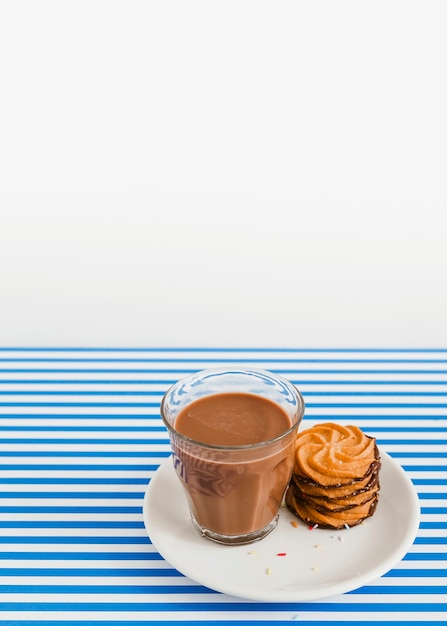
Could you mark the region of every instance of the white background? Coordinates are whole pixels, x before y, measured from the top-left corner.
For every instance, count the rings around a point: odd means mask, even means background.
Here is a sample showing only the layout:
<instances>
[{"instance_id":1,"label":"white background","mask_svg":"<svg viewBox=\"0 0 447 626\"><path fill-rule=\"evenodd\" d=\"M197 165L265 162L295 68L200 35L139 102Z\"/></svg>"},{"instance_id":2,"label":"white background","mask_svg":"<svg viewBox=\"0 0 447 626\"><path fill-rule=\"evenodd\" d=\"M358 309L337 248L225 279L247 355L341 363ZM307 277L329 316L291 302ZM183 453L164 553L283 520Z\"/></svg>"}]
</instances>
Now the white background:
<instances>
[{"instance_id":1,"label":"white background","mask_svg":"<svg viewBox=\"0 0 447 626\"><path fill-rule=\"evenodd\" d=\"M444 223L447 206L447 2L430 1L198 1L0 0L0 346L418 347L447 347L447 240Z\"/></svg>"}]
</instances>

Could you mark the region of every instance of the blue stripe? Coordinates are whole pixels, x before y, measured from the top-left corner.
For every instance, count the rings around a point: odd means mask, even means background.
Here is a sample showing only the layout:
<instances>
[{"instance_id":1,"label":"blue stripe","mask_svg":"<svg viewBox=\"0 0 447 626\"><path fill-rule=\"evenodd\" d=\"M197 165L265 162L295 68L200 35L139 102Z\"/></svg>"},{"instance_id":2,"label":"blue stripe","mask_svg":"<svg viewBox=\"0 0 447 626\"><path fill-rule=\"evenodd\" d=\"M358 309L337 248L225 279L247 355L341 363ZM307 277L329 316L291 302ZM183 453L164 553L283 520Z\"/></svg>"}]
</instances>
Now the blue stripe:
<instances>
[{"instance_id":1,"label":"blue stripe","mask_svg":"<svg viewBox=\"0 0 447 626\"><path fill-rule=\"evenodd\" d=\"M151 413L81 413L0 413L0 418L17 419L26 419L39 421L43 419L56 421L63 420L74 420L87 421L93 419L98 421L117 420L121 419L125 421L132 419L151 421L158 423L160 419L159 406L157 404L156 411ZM364 414L360 413L354 414L337 414L337 419L347 418L351 420L359 420L366 421L370 420L386 422L390 420L406 422L410 419L415 421L420 420L423 422L432 419L439 421L447 418L447 414L439 414L432 416L425 413L413 414L404 414L402 415L389 413L385 414L377 412L372 414ZM312 413L311 418L315 420L328 421L329 417L328 414L324 414ZM390 427L391 432L394 428L398 431L402 429L399 427ZM431 428L422 428L423 433ZM370 408L374 408L378 405L370 405ZM428 405L435 408L440 405ZM308 403L305 408L310 408ZM129 430L133 427L129 425ZM441 431L446 430L441 427Z\"/></svg>"},{"instance_id":2,"label":"blue stripe","mask_svg":"<svg viewBox=\"0 0 447 626\"><path fill-rule=\"evenodd\" d=\"M153 626L154 622L153 617L148 619L127 621L115 620L73 621L64 619L63 626L79 626L86 623L90 626ZM0 620L0 626L49 626L50 622L37 620L27 620L13 621L9 620L5 621ZM299 619L299 626L334 626L337 622L331 619L322 621L306 620ZM225 620L219 620L215 622L220 626L230 626L252 624L253 620L241 620L237 619ZM163 626L182 626L189 623L197 625L202 623L202 620L198 621L186 621L182 618L175 620L162 620ZM362 619L361 626L396 626L396 620L391 620L365 621ZM257 617L255 623L264 626L278 626L278 620L267 620ZM415 621L411 620L411 626L427 626L427 620L419 620ZM430 626L446 626L445 620L429 621ZM368 612L372 612L374 605L364 605L363 613ZM292 617L291 619L283 622L285 624L291 624L296 622L297 617ZM295 605L295 612L299 606ZM205 623L212 623L207 620Z\"/></svg>"},{"instance_id":3,"label":"blue stripe","mask_svg":"<svg viewBox=\"0 0 447 626\"><path fill-rule=\"evenodd\" d=\"M407 408L447 408L447 404L443 403L310 403L306 402L306 408L321 408ZM303 393L304 398L307 396ZM407 415L405 419L409 419Z\"/></svg>"},{"instance_id":4,"label":"blue stripe","mask_svg":"<svg viewBox=\"0 0 447 626\"><path fill-rule=\"evenodd\" d=\"M394 427L390 426L386 426L374 427L374 431L378 433L380 432L399 433L447 433L447 427L433 427L429 426L423 427L416 427L410 426L408 427L401 425ZM399 442L402 443L402 441Z\"/></svg>"},{"instance_id":5,"label":"blue stripe","mask_svg":"<svg viewBox=\"0 0 447 626\"><path fill-rule=\"evenodd\" d=\"M0 432L20 431L29 432L109 432L124 432L129 433L142 432L146 433L151 432L166 432L166 426L129 426L125 427L107 426L36 426L1 426L0 422ZM110 442L116 441L113 439L106 440ZM66 414L64 418L69 418ZM7 439L7 441L11 441L11 439ZM120 441L126 441L125 439ZM87 442L91 440L90 438Z\"/></svg>"},{"instance_id":6,"label":"blue stripe","mask_svg":"<svg viewBox=\"0 0 447 626\"><path fill-rule=\"evenodd\" d=\"M0 559L23 560L43 560L47 561L56 560L106 560L117 561L124 560L147 561L160 561L164 559L156 552L89 552L31 552L27 551L25 552L0 552Z\"/></svg>"},{"instance_id":7,"label":"blue stripe","mask_svg":"<svg viewBox=\"0 0 447 626\"><path fill-rule=\"evenodd\" d=\"M166 433L166 438L161 439L147 438L132 439L128 438L90 438L87 440L83 438L0 438L0 444L80 444L94 445L97 444L108 444L112 445L117 444L141 445L146 444L165 444L169 441L167 431L164 427L159 430ZM134 456L139 454L135 450L135 453L131 452L129 454ZM27 451L26 455L34 455ZM101 451L96 455L101 457ZM45 452L41 452L40 455L45 455Z\"/></svg>"},{"instance_id":8,"label":"blue stripe","mask_svg":"<svg viewBox=\"0 0 447 626\"><path fill-rule=\"evenodd\" d=\"M142 379L33 379L0 379L0 384L9 385L70 385L74 386L91 385L97 385L112 386L116 385L147 386L159 385L167 388L177 382L178 377L170 379L156 379L152 378ZM314 380L293 378L289 376L290 382L301 385L324 386L331 385L343 387L344 386L377 386L381 385L404 386L447 386L447 380L408 380L404 381L400 380L395 380L391 381L386 379L380 380L357 379L353 380ZM163 394L165 391L155 391L154 389L153 393ZM20 391L11 391L8 393L20 393ZM39 369L35 373L44 371ZM87 370L81 370L83 373Z\"/></svg>"},{"instance_id":9,"label":"blue stripe","mask_svg":"<svg viewBox=\"0 0 447 626\"><path fill-rule=\"evenodd\" d=\"M177 368L173 369L165 368L127 368L123 369L115 368L86 368L81 368L18 368L0 368L0 373L84 373L82 374L111 373L115 374L146 373L151 374L158 373L182 375L198 372L197 368ZM274 368L270 367L269 371L279 374L320 374L382 374L386 375L405 374L409 374L413 375L418 374L447 374L447 370L437 369L348 369L322 369L318 368L310 369Z\"/></svg>"},{"instance_id":10,"label":"blue stripe","mask_svg":"<svg viewBox=\"0 0 447 626\"><path fill-rule=\"evenodd\" d=\"M324 386L328 385L341 386L373 386L382 385L405 386L423 385L432 386L447 386L447 380L440 381L426 380L417 381L413 380L408 380L404 381L400 380L393 380L391 381L386 379L380 380L371 380L367 379L357 380L329 380L325 379L319 380L297 379L289 379L295 383L299 383L303 385L309 385ZM122 380L123 384L127 383L129 381ZM154 384L154 381L150 380L150 384ZM161 385L167 381L160 381ZM4 383L9 383L9 380L5 380ZM97 382L98 384L101 382L99 378ZM24 380L25 384L28 381ZM56 384L59 381L55 381Z\"/></svg>"},{"instance_id":11,"label":"blue stripe","mask_svg":"<svg viewBox=\"0 0 447 626\"><path fill-rule=\"evenodd\" d=\"M306 391L302 391L303 396L332 397L337 397L341 396L346 397L365 397L412 397L417 396L432 397L447 396L447 392L409 392L387 391ZM17 395L17 392L4 392L16 395ZM132 395L138 395L133 392L126 392ZM46 392L29 392L32 393L40 393L44 394ZM107 391L102 393L107 394Z\"/></svg>"},{"instance_id":12,"label":"blue stripe","mask_svg":"<svg viewBox=\"0 0 447 626\"><path fill-rule=\"evenodd\" d=\"M151 454L147 454L143 451L136 451L132 452L124 451L44 451L2 451L0 454L0 458L23 457L23 456L35 458L38 457L63 457L67 458L71 457L88 458L147 458L169 456L170 451L166 451L165 454L152 452ZM168 445L168 440L154 440L150 443Z\"/></svg>"},{"instance_id":13,"label":"blue stripe","mask_svg":"<svg viewBox=\"0 0 447 626\"><path fill-rule=\"evenodd\" d=\"M46 402L0 402L0 406L5 407L83 407L110 408L115 407L120 408L159 408L160 403L122 402ZM312 403L306 402L306 408L407 408L447 408L447 403L353 403ZM20 417L16 413L14 417ZM303 394L304 398L307 395Z\"/></svg>"},{"instance_id":14,"label":"blue stripe","mask_svg":"<svg viewBox=\"0 0 447 626\"><path fill-rule=\"evenodd\" d=\"M436 452L424 451L416 452L396 451L392 451L388 453L394 458L419 458L423 459L430 458L446 458L445 452Z\"/></svg>"},{"instance_id":15,"label":"blue stripe","mask_svg":"<svg viewBox=\"0 0 447 626\"><path fill-rule=\"evenodd\" d=\"M14 347L1 347L0 352L85 352L89 353L94 352L147 352L151 353L170 352L180 353L184 352L189 353L228 352L241 353L260 352L271 353L276 352L295 353L363 353L440 353L447 352L447 348L434 348L430 347L424 348L401 348L379 347L375 348L367 347L348 348L342 347L337 348L331 347L326 348L280 347L195 347L129 347L94 347L90 346L80 347L32 347L16 346Z\"/></svg>"},{"instance_id":16,"label":"blue stripe","mask_svg":"<svg viewBox=\"0 0 447 626\"><path fill-rule=\"evenodd\" d=\"M75 536L58 536L0 536L0 544L66 544L70 545L74 544L95 545L151 545L151 541L147 535L139 536Z\"/></svg>"},{"instance_id":17,"label":"blue stripe","mask_svg":"<svg viewBox=\"0 0 447 626\"><path fill-rule=\"evenodd\" d=\"M77 390L76 391L58 390L32 391L26 390L8 391L0 391L0 396L105 396L154 396L162 398L164 391L154 391L150 390L144 391L139 390L135 391L99 391ZM426 392L422 391L414 392L384 391L302 391L303 396L308 397L416 397L447 397L447 392Z\"/></svg>"},{"instance_id":18,"label":"blue stripe","mask_svg":"<svg viewBox=\"0 0 447 626\"><path fill-rule=\"evenodd\" d=\"M141 368L135 369L129 368L121 369L115 368L101 369L97 368L91 369L83 367L83 368L70 369L64 368L51 369L41 368L28 369L18 368L10 369L0 368L1 373L73 373L111 373L115 374L142 373L148 373L150 374L164 372L162 373L185 374L197 372L197 368L187 369L164 369L160 370L152 368ZM433 373L443 373L438 370L434 370ZM427 373L426 369L421 371L420 373ZM333 371L338 373L338 370Z\"/></svg>"},{"instance_id":19,"label":"blue stripe","mask_svg":"<svg viewBox=\"0 0 447 626\"><path fill-rule=\"evenodd\" d=\"M100 385L110 386L122 384L129 385L144 385L148 386L157 385L162 385L167 386L178 382L176 378L171 380L163 379L155 379L149 378L144 380L120 379L0 379L0 384L15 385L91 385L95 384ZM37 372L41 372L44 370L34 370ZM164 393L162 392L154 392L155 393ZM82 370L80 371L84 372L87 370ZM428 384L423 382L420 384ZM447 384L447 383L439 383L441 384Z\"/></svg>"},{"instance_id":20,"label":"blue stripe","mask_svg":"<svg viewBox=\"0 0 447 626\"><path fill-rule=\"evenodd\" d=\"M419 445L423 446L440 444L445 445L447 444L447 439L412 439L407 441L398 438L388 439L383 439L377 435L377 443L380 445L388 445L393 444L400 445L404 446L409 444L412 445ZM420 452L420 456L424 456L424 452ZM445 457L445 454L442 455Z\"/></svg>"},{"instance_id":21,"label":"blue stripe","mask_svg":"<svg viewBox=\"0 0 447 626\"><path fill-rule=\"evenodd\" d=\"M412 481L414 485L436 485L438 486L447 485L447 479L429 478L412 478Z\"/></svg>"},{"instance_id":22,"label":"blue stripe","mask_svg":"<svg viewBox=\"0 0 447 626\"><path fill-rule=\"evenodd\" d=\"M48 420L73 419L87 421L92 419L99 420L122 420L125 422L130 419L141 419L153 421L157 421L161 418L160 417L159 410L153 415L146 413L139 414L121 413L103 413L99 414L95 413L43 413L39 414L33 413L1 413L0 418L17 419L34 419L39 421L43 419ZM160 409L159 405L157 405L157 409Z\"/></svg>"},{"instance_id":23,"label":"blue stripe","mask_svg":"<svg viewBox=\"0 0 447 626\"><path fill-rule=\"evenodd\" d=\"M143 521L84 521L54 521L50 520L40 521L36 520L30 521L6 521L0 520L0 528L25 528L29 529L34 528L57 529L115 529L145 529Z\"/></svg>"},{"instance_id":24,"label":"blue stripe","mask_svg":"<svg viewBox=\"0 0 447 626\"><path fill-rule=\"evenodd\" d=\"M0 593L19 593L54 594L58 593L65 594L109 594L113 595L118 594L173 594L203 594L216 595L218 592L199 585L157 585L155 586L147 585L51 585L0 585ZM86 622L82 621L77 624L83 624ZM130 626L128 621L126 626Z\"/></svg>"},{"instance_id":25,"label":"blue stripe","mask_svg":"<svg viewBox=\"0 0 447 626\"><path fill-rule=\"evenodd\" d=\"M168 568L147 568L143 569L135 568L115 568L111 569L103 568L11 568L0 568L0 576L10 577L11 576L42 576L73 577L73 576L104 577L184 577L181 573L174 569ZM3 605L2 609L5 610Z\"/></svg>"},{"instance_id":26,"label":"blue stripe","mask_svg":"<svg viewBox=\"0 0 447 626\"><path fill-rule=\"evenodd\" d=\"M360 413L352 414L341 413L336 415L336 420L345 419L350 419L352 424L354 420L361 420L366 422L369 420L388 422L390 420L406 423L410 419L415 421L419 420L423 423L429 420L435 420L438 422L447 418L447 412L444 416L443 414L429 415L425 413L411 414L405 413L401 415L399 414L377 412L369 414L364 414ZM330 421L331 416L327 414L312 413L311 418L313 420ZM376 408L377 405L372 405L368 408ZM411 408L411 405L403 405L407 408ZM305 408L309 408L309 404L307 403ZM435 407L436 409L436 405L429 405Z\"/></svg>"},{"instance_id":27,"label":"blue stripe","mask_svg":"<svg viewBox=\"0 0 447 626\"><path fill-rule=\"evenodd\" d=\"M390 364L403 363L407 364L411 363L420 364L447 363L447 359L435 359L419 358L405 359L391 358L387 359L363 358L346 358L342 359L332 358L274 358L270 357L266 358L256 358L247 356L242 359L221 357L181 358L166 358L162 357L156 358L100 358L87 356L83 358L70 358L66 357L60 358L45 357L37 358L0 358L0 362L7 363L119 363L151 363L160 365L167 363L195 363L200 364L197 369L198 370L202 363L217 363L230 364L235 367L240 367L245 363L348 363L367 363Z\"/></svg>"},{"instance_id":28,"label":"blue stripe","mask_svg":"<svg viewBox=\"0 0 447 626\"><path fill-rule=\"evenodd\" d=\"M0 402L0 406L9 407L94 407L98 408L125 407L130 408L134 407L145 408L158 408L161 403L117 403L111 403L67 402L37 402L33 403L21 402ZM18 417L17 413L14 417Z\"/></svg>"},{"instance_id":29,"label":"blue stripe","mask_svg":"<svg viewBox=\"0 0 447 626\"><path fill-rule=\"evenodd\" d=\"M438 594L442 595L447 594L447 586L442 585L438 586L429 585L391 585L381 586L368 585L348 592L349 595L381 595L404 594L412 595L417 594L423 595L426 594Z\"/></svg>"},{"instance_id":30,"label":"blue stripe","mask_svg":"<svg viewBox=\"0 0 447 626\"><path fill-rule=\"evenodd\" d=\"M54 477L41 477L36 478L32 477L0 477L0 484L21 484L25 485L30 484L39 485L57 484L64 485L144 485L148 485L148 478L135 478L131 477L125 478L107 478L103 477L91 478L80 478L66 477L62 478Z\"/></svg>"},{"instance_id":31,"label":"blue stripe","mask_svg":"<svg viewBox=\"0 0 447 626\"><path fill-rule=\"evenodd\" d=\"M11 426L2 426L0 421L0 432L26 432L35 433L44 432L59 432L112 433L135 433L168 432L164 425L157 426L63 426L59 425L55 426L37 426L33 425L23 426L19 425ZM387 434L410 433L418 434L419 433L447 433L447 427L424 428L422 427L380 427L374 426L373 430L377 437L380 432ZM431 439L419 439L403 440L400 438L386 440L380 439L392 443L419 443L423 444L428 443L447 443L447 440ZM107 442L120 441L124 442L128 439L116 439L108 438ZM69 419L70 416L66 414L64 419ZM87 442L92 440L91 439L81 441ZM11 438L5 439L10 442ZM0 418L5 416L0 415Z\"/></svg>"},{"instance_id":32,"label":"blue stripe","mask_svg":"<svg viewBox=\"0 0 447 626\"><path fill-rule=\"evenodd\" d=\"M0 593L36 593L91 594L160 594L205 594L216 595L218 592L203 586L197 585L158 585L154 586L148 585L67 585L28 585L0 585ZM416 586L388 585L386 586L365 586L347 593L351 595L365 595L417 594L421 595L428 594L447 594L447 586Z\"/></svg>"},{"instance_id":33,"label":"blue stripe","mask_svg":"<svg viewBox=\"0 0 447 626\"><path fill-rule=\"evenodd\" d=\"M87 491L81 492L65 492L61 491L55 492L34 491L30 492L7 492L0 492L0 498L21 499L26 498L43 499L59 499L63 498L78 499L142 499L145 493L129 492L115 492L111 493L107 492L91 492Z\"/></svg>"},{"instance_id":34,"label":"blue stripe","mask_svg":"<svg viewBox=\"0 0 447 626\"><path fill-rule=\"evenodd\" d=\"M422 569L393 569L388 572L384 574L384 577L391 577L414 578L416 579L422 576L425 578L431 577L436 578L443 578L447 577L447 569L431 569L426 568Z\"/></svg>"},{"instance_id":35,"label":"blue stripe","mask_svg":"<svg viewBox=\"0 0 447 626\"><path fill-rule=\"evenodd\" d=\"M107 386L120 385L144 385L149 386L158 385L169 386L177 382L179 378L165 379L157 379L153 378L141 379L28 379L0 379L0 384L15 385L103 385ZM367 379L359 380L328 380L324 379L320 380L298 379L289 377L290 381L296 384L323 386L329 385L344 386L372 386L383 385L406 386L422 385L433 386L447 386L447 380L440 381L436 380L408 380L404 381L400 380L371 380ZM136 370L120 370L119 373L129 372L134 374ZM36 373L46 372L45 369L31 370ZM67 372L67 370L51 370L51 373L60 372ZM150 372L155 373L157 370L147 370L146 373ZM118 374L118 370L110 370L109 373L113 372ZM88 372L88 370L82 369L77 372ZM12 372L19 372L24 370L12 370ZM93 369L93 373L99 371ZM165 393L161 391L153 393ZM389 371L390 375L395 372ZM0 370L0 372L5 372L5 370ZM322 373L319 369L317 373Z\"/></svg>"},{"instance_id":36,"label":"blue stripe","mask_svg":"<svg viewBox=\"0 0 447 626\"><path fill-rule=\"evenodd\" d=\"M88 391L84 390L70 391L59 390L55 391L29 391L19 390L17 391L0 391L0 396L16 395L25 396L79 396L77 395L86 396L155 396L162 397L164 393L163 391L114 391ZM433 391L433 395L447 395L445 394L438 394ZM431 395L429 394L414 394L417 395Z\"/></svg>"},{"instance_id":37,"label":"blue stripe","mask_svg":"<svg viewBox=\"0 0 447 626\"><path fill-rule=\"evenodd\" d=\"M141 419L158 421L160 417L159 411L160 407L158 403L155 408L158 410L152 414L147 413L138 413L134 414L126 413L42 413L38 414L34 413L1 413L0 418L17 419L56 420L65 419L88 420L92 419L99 420L118 420ZM409 415L407 414L402 415L389 413L385 414L381 412L373 414L341 414L337 415L337 419L348 418L352 420L381 420L386 421L390 420L407 422L408 419L425 421L432 419L440 420L445 419L447 415L440 415L432 416L422 413ZM318 419L328 421L329 417L327 414L323 414L313 413L311 417L314 421ZM373 404L367 406L370 408L375 408L379 405ZM436 408L440 405L430 404L427 406ZM404 407L411 408L411 405L403 405ZM51 403L47 406L56 406ZM307 403L306 407L313 406ZM348 404L346 407L355 406ZM400 406L396 404L391 406Z\"/></svg>"},{"instance_id":38,"label":"blue stripe","mask_svg":"<svg viewBox=\"0 0 447 626\"><path fill-rule=\"evenodd\" d=\"M142 395L163 396L169 386L177 382L177 379L167 380L100 380L62 380L58 379L36 380L27 379L21 380L13 379L0 380L1 385L94 385L115 386L119 385L146 386L159 385L165 387L161 390L149 389L145 391L137 390L112 391L108 390L91 391L85 390L48 390L40 391L23 389L0 391L0 395L81 395L85 396L92 395L124 395L135 396ZM399 381L385 380L369 381L357 380L349 381L309 380L305 379L301 380L289 378L292 383L305 386L309 385L326 386L330 385L345 386L375 386L379 385L410 386L420 385L431 386L447 386L447 381ZM446 392L433 391L428 392L420 391L376 391L372 389L365 391L306 391L307 395L318 396L376 396L428 396L447 395Z\"/></svg>"},{"instance_id":39,"label":"blue stripe","mask_svg":"<svg viewBox=\"0 0 447 626\"><path fill-rule=\"evenodd\" d=\"M115 620L73 621L64 619L64 621L57 623L65 626L79 626L82 624L88 624L88 626L153 626L154 622L153 616L147 619L130 621ZM53 621L27 620L14 621L9 620L5 621L0 620L0 626L48 626ZM332 619L328 620L305 620L299 619L299 613L297 613L299 626L334 626L337 622ZM237 619L225 620L219 620L214 622L220 626L240 626L248 624L254 624L253 620L241 620ZM185 624L202 624L202 620L192 621L185 621L183 617L177 620L165 620L157 623L166 626L182 626ZM396 620L390 620L364 621L362 618L361 626L396 626ZM255 623L264 626L278 626L278 620L267 620L257 617ZM427 626L427 620L419 620L415 621L411 620L411 626ZM446 626L445 620L429 621L430 626ZM374 605L364 605L363 614L373 612ZM297 618L294 616L289 620L285 621L281 620L284 624L294 624ZM212 623L208 620L205 620L206 625ZM299 605L295 605L295 611L299 609Z\"/></svg>"},{"instance_id":40,"label":"blue stripe","mask_svg":"<svg viewBox=\"0 0 447 626\"><path fill-rule=\"evenodd\" d=\"M117 464L63 464L59 463L51 464L21 464L0 464L0 470L27 470L31 471L38 470L70 470L81 471L85 470L118 471L154 471L158 469L159 465Z\"/></svg>"},{"instance_id":41,"label":"blue stripe","mask_svg":"<svg viewBox=\"0 0 447 626\"><path fill-rule=\"evenodd\" d=\"M142 510L141 506L132 507L132 506L77 506L0 506L0 513L70 513L91 514L95 513L102 514L106 513L115 514L141 514Z\"/></svg>"},{"instance_id":42,"label":"blue stripe","mask_svg":"<svg viewBox=\"0 0 447 626\"><path fill-rule=\"evenodd\" d=\"M406 464L402 466L405 471L410 472L427 471L432 472L447 471L447 465L406 465Z\"/></svg>"},{"instance_id":43,"label":"blue stripe","mask_svg":"<svg viewBox=\"0 0 447 626\"><path fill-rule=\"evenodd\" d=\"M303 396L312 397L388 397L445 397L447 396L447 392L439 391L302 391ZM0 396L133 396L157 396L161 399L165 392L161 391L80 391L29 391L20 389L16 391L0 391Z\"/></svg>"},{"instance_id":44,"label":"blue stripe","mask_svg":"<svg viewBox=\"0 0 447 626\"><path fill-rule=\"evenodd\" d=\"M406 561L417 561L421 560L426 561L447 561L447 554L443 553L437 553L431 552L427 553L411 552L406 554L403 560Z\"/></svg>"},{"instance_id":45,"label":"blue stripe","mask_svg":"<svg viewBox=\"0 0 447 626\"><path fill-rule=\"evenodd\" d=\"M447 500L447 493L436 493L422 492L417 494L420 500L428 499L433 500L431 499Z\"/></svg>"}]
</instances>

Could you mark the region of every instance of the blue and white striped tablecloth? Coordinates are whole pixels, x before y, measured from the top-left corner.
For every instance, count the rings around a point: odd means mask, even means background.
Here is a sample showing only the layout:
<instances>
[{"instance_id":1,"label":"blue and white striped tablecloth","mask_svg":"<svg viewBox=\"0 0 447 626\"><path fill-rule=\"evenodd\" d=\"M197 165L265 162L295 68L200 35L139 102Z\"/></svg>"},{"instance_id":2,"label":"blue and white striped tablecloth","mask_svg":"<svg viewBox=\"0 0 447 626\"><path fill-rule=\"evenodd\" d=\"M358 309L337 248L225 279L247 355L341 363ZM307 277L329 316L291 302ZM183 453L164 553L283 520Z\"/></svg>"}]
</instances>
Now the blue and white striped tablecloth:
<instances>
[{"instance_id":1,"label":"blue and white striped tablecloth","mask_svg":"<svg viewBox=\"0 0 447 626\"><path fill-rule=\"evenodd\" d=\"M383 625L388 623L447 624L447 350L151 349L1 349L0 358L0 625L77 624L144 624L157 621L169 624L198 621L227 625L234 622L322 624L357 622ZM141 506L146 485L170 450L167 434L159 416L159 403L167 387L184 375L207 367L232 364L260 367L284 375L298 386L305 397L307 425L323 420L358 424L403 466L417 488L422 510L419 534L411 550L390 572L366 587L322 601L303 603L256 603L215 593L182 576L160 557L145 533Z\"/></svg>"}]
</instances>

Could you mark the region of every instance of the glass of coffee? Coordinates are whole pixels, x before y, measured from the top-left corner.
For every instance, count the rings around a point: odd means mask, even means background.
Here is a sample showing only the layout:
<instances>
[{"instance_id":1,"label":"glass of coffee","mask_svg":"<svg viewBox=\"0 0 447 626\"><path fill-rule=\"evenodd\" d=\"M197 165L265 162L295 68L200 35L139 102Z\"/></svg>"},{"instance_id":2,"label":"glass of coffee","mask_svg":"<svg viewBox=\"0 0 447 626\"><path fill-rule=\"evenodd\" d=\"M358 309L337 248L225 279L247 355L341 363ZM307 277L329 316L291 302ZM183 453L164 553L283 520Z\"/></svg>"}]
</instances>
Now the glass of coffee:
<instances>
[{"instance_id":1,"label":"glass of coffee","mask_svg":"<svg viewBox=\"0 0 447 626\"><path fill-rule=\"evenodd\" d=\"M205 537L225 545L247 544L263 538L276 527L281 503L292 472L297 429L304 415L304 400L295 386L284 378L263 370L238 368L232 369L216 368L202 371L181 379L166 392L161 404L161 416L169 432L174 467L186 494L193 525Z\"/></svg>"}]
</instances>

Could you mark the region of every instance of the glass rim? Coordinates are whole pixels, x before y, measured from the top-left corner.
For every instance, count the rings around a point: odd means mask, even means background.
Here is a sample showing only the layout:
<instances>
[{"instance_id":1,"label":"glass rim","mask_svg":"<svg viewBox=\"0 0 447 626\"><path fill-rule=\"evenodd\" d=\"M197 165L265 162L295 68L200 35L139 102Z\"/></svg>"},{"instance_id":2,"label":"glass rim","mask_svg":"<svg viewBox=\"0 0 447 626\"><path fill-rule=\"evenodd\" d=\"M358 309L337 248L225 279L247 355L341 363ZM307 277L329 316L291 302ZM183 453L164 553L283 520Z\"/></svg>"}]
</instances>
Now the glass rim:
<instances>
[{"instance_id":1,"label":"glass rim","mask_svg":"<svg viewBox=\"0 0 447 626\"><path fill-rule=\"evenodd\" d=\"M281 376L265 370L253 368L249 368L245 369L241 368L232 370L225 368L208 368L210 369L201 370L182 379L170 386L163 396L160 406L160 412L162 420L169 432L181 440L192 445L207 449L225 451L236 451L251 450L269 446L280 441L295 430L300 423L304 415L305 409L305 401L299 389L290 381ZM166 419L164 409L168 395L175 386L194 376L203 373L212 373L214 372L241 374L251 372L267 374L277 379L291 387L296 396L298 401L297 416L289 428L273 438L251 444L235 445L226 445L212 444L198 441L183 434L176 430L174 426ZM255 396L260 395L252 392L236 392L233 393L242 393ZM215 392L207 395L217 395L224 392ZM272 402L279 405L275 400L268 398Z\"/></svg>"}]
</instances>

